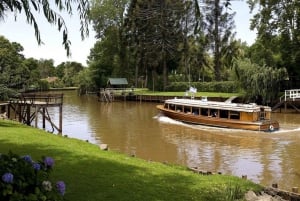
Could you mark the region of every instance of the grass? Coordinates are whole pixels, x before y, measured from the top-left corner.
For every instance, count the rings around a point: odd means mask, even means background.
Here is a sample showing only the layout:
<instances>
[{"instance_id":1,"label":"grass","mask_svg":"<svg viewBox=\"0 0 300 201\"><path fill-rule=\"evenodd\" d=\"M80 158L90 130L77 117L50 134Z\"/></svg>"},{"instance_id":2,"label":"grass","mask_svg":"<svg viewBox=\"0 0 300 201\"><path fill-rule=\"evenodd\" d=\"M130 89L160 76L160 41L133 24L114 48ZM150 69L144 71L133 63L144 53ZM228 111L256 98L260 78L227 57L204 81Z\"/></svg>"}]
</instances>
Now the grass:
<instances>
[{"instance_id":1,"label":"grass","mask_svg":"<svg viewBox=\"0 0 300 201\"><path fill-rule=\"evenodd\" d=\"M64 180L67 186L65 197L70 201L169 201L188 201L192 200L201 201L226 201L238 198L249 190L260 191L262 187L247 180L232 176L226 175L213 175L207 176L195 174L185 167L173 165L147 161L122 154L111 151L101 151L98 146L80 140L67 138L48 133L22 124L6 120L0 120L0 153L8 153L10 149L14 153L22 155L29 154L34 159L40 159L41 156L52 156L55 160L55 167L52 175L54 180ZM239 189L238 193L232 190L228 191L228 189Z\"/></svg>"},{"instance_id":2,"label":"grass","mask_svg":"<svg viewBox=\"0 0 300 201\"><path fill-rule=\"evenodd\" d=\"M142 89L135 89L134 93L138 95L147 95L164 96L177 96L179 97L184 96L185 92L164 92L152 91L148 89L140 88ZM228 98L234 96L243 96L243 94L239 93L230 93L212 92L197 92L195 95L195 97L200 97L204 96L211 97L215 97Z\"/></svg>"}]
</instances>

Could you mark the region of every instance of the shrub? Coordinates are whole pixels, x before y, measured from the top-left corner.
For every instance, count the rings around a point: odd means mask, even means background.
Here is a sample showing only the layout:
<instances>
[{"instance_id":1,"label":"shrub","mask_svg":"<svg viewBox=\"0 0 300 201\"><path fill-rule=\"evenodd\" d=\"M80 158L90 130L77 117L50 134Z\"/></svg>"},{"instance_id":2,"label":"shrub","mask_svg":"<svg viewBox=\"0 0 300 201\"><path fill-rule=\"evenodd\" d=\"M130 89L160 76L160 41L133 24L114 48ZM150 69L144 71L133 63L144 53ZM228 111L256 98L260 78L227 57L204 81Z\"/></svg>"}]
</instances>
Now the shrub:
<instances>
[{"instance_id":1,"label":"shrub","mask_svg":"<svg viewBox=\"0 0 300 201\"><path fill-rule=\"evenodd\" d=\"M50 174L53 168L54 164L54 160L50 157L42 157L42 160L38 161L33 161L31 157L27 155L21 157L18 155L10 152L7 154L0 154L0 200L7 201L59 201L64 200L65 188L65 184L63 181L59 181L54 184L50 179Z\"/></svg>"}]
</instances>

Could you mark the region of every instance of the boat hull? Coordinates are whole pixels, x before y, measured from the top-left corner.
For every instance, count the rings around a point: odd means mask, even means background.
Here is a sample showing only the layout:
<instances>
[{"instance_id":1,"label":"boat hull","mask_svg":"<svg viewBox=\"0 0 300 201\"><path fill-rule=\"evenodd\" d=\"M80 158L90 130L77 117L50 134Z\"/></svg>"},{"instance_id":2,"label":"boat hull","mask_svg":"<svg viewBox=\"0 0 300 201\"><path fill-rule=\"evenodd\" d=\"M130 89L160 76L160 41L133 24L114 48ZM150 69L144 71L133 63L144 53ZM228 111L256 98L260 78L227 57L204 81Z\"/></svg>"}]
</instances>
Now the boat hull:
<instances>
[{"instance_id":1,"label":"boat hull","mask_svg":"<svg viewBox=\"0 0 300 201\"><path fill-rule=\"evenodd\" d=\"M169 118L188 123L203 125L209 126L226 128L239 129L258 131L263 131L270 132L275 131L279 129L279 124L277 121L271 120L264 120L252 122L250 121L246 121L234 120L223 118L209 117L207 116L195 115L191 113L185 113L167 109L162 105L157 105L157 109L163 114Z\"/></svg>"}]
</instances>

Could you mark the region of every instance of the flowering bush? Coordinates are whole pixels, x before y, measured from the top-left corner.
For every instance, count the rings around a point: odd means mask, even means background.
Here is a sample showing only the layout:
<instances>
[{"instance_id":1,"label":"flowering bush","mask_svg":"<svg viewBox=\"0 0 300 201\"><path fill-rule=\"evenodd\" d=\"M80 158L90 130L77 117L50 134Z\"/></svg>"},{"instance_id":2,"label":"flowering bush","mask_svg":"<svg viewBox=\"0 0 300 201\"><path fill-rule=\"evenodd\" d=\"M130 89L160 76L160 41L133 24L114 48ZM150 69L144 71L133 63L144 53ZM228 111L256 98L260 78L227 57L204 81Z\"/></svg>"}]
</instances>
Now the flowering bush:
<instances>
[{"instance_id":1,"label":"flowering bush","mask_svg":"<svg viewBox=\"0 0 300 201\"><path fill-rule=\"evenodd\" d=\"M59 201L64 200L65 189L66 187L64 181L59 181L55 183L50 181L49 177L54 165L54 160L50 157L44 157L39 161L33 161L29 155L21 156L11 153L6 154L0 154L0 200L3 201Z\"/></svg>"}]
</instances>

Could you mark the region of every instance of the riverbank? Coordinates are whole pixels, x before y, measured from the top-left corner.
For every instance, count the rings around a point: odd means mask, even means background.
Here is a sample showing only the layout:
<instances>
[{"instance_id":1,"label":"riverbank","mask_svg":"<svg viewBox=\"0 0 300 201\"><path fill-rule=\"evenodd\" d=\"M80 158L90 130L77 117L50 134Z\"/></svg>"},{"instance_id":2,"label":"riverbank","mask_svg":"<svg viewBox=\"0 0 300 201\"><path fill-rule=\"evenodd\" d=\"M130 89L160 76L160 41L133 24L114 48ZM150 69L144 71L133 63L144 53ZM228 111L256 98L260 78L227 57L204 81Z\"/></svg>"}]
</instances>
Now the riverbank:
<instances>
[{"instance_id":1,"label":"riverbank","mask_svg":"<svg viewBox=\"0 0 300 201\"><path fill-rule=\"evenodd\" d=\"M96 200L116 200L120 201L125 200L141 200L145 201L162 200L179 200L218 201L240 199L249 189L258 192L262 190L262 186L241 178L227 175L202 175L196 174L184 167L144 160L111 151L101 151L98 146L80 140L63 137L51 134L44 131L6 120L0 120L0 153L6 153L10 150L20 155L30 154L34 159L38 159L42 156L52 156L55 160L55 170L53 174L54 179L60 179L65 181L67 188L65 196L67 200L79 201Z\"/></svg>"}]
</instances>

